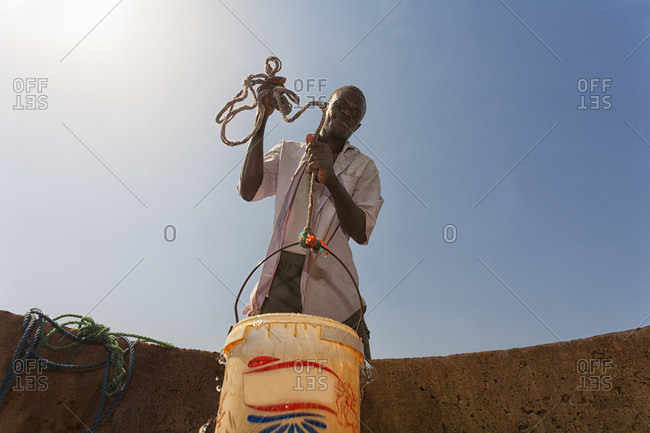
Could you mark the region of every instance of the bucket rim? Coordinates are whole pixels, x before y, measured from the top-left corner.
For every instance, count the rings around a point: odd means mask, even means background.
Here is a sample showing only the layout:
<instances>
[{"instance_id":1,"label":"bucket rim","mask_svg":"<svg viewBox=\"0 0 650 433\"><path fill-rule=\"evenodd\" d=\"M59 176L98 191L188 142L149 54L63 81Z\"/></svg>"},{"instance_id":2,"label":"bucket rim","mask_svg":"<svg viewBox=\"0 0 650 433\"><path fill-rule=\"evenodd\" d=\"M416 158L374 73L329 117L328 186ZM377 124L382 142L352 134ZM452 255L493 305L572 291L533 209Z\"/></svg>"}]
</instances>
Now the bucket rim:
<instances>
[{"instance_id":1,"label":"bucket rim","mask_svg":"<svg viewBox=\"0 0 650 433\"><path fill-rule=\"evenodd\" d=\"M321 326L321 334L320 339L344 345L358 352L363 359L363 351L364 347L363 342L354 329L336 320L330 318L300 313L268 313L248 317L243 319L233 326L226 339L222 352L227 355L235 345L245 339L247 327L261 320L265 323L270 324L293 324Z\"/></svg>"}]
</instances>

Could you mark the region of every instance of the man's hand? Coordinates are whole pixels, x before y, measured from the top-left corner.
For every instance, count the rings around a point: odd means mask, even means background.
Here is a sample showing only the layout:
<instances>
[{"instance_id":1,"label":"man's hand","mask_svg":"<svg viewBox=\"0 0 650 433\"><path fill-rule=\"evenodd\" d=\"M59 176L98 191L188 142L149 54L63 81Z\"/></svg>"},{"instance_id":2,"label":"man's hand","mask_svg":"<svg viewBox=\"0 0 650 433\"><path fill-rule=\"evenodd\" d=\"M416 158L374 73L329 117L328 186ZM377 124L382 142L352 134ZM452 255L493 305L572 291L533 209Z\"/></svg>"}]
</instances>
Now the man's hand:
<instances>
[{"instance_id":1,"label":"man's hand","mask_svg":"<svg viewBox=\"0 0 650 433\"><path fill-rule=\"evenodd\" d=\"M319 182L329 188L337 184L338 180L335 174L333 164L333 155L329 145L320 141L317 139L312 139L307 146L307 154L308 158L307 163L307 168L308 172L317 172L317 178Z\"/></svg>"},{"instance_id":2,"label":"man's hand","mask_svg":"<svg viewBox=\"0 0 650 433\"><path fill-rule=\"evenodd\" d=\"M333 164L335 157L329 145L313 138L310 133L307 137L307 154L308 158L307 163L307 170L310 172L316 172L318 180L328 188L334 201L334 205L343 231L355 240L358 244L363 244L367 241L365 227L366 219L364 211L356 204L335 175Z\"/></svg>"},{"instance_id":3,"label":"man's hand","mask_svg":"<svg viewBox=\"0 0 650 433\"><path fill-rule=\"evenodd\" d=\"M269 79L259 86L257 90L258 96L258 111L262 105L265 110L265 117L269 117L274 110L273 103L274 102L273 93L274 88L279 85L284 85L286 78L282 77L274 77Z\"/></svg>"}]
</instances>

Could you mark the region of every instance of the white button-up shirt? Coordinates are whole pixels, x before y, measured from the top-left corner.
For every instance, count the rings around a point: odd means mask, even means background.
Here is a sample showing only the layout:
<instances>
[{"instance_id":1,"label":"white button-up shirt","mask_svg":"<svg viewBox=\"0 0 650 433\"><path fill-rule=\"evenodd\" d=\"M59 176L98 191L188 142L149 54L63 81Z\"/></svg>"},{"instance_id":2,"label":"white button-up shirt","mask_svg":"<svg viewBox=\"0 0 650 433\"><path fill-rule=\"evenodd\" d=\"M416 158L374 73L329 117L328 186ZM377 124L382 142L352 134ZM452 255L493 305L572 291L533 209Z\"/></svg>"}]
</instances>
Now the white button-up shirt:
<instances>
[{"instance_id":1,"label":"white button-up shirt","mask_svg":"<svg viewBox=\"0 0 650 433\"><path fill-rule=\"evenodd\" d=\"M331 318L343 322L361 308L360 302L354 284L341 264L334 257L311 253L305 249L307 255L303 269L300 287L303 313ZM287 219L301 176L305 170L307 159L305 143L283 140L264 156L264 173L262 183L253 199L255 201L275 195L275 210L273 231L267 255L281 248L285 235ZM334 170L340 182L356 204L365 214L366 244L373 230L383 202L381 195L378 171L373 161L347 142L334 163ZM326 188L317 207L313 211L312 226L314 233L348 267L358 285L358 277L348 241L350 237L341 229L332 197ZM279 252L264 263L261 276L250 297L250 304L244 308L243 314L248 315L258 314L271 285L280 257ZM295 205L307 207L307 203L299 203Z\"/></svg>"}]
</instances>

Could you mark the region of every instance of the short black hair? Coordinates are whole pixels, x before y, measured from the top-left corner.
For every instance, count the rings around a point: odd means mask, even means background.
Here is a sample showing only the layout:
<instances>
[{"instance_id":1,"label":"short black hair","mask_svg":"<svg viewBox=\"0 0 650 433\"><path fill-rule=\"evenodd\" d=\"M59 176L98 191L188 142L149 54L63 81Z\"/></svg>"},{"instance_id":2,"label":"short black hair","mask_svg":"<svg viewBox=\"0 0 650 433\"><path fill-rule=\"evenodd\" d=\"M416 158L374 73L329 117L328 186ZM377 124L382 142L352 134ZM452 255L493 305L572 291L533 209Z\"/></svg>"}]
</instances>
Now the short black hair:
<instances>
[{"instance_id":1,"label":"short black hair","mask_svg":"<svg viewBox=\"0 0 650 433\"><path fill-rule=\"evenodd\" d=\"M363 99L365 105L366 103L366 99L364 93L357 87L353 85L347 85L340 87L333 92L332 96L339 93L347 90L352 91L356 93Z\"/></svg>"}]
</instances>

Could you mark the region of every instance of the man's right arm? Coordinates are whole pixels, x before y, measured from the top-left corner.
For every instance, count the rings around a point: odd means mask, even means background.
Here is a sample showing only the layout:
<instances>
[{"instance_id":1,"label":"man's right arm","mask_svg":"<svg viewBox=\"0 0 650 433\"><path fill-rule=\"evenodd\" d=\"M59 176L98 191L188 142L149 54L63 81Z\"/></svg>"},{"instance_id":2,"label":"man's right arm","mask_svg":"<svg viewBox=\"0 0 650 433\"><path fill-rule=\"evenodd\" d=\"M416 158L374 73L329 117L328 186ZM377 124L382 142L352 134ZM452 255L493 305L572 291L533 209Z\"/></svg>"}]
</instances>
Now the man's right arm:
<instances>
[{"instance_id":1,"label":"man's right arm","mask_svg":"<svg viewBox=\"0 0 650 433\"><path fill-rule=\"evenodd\" d=\"M262 84L258 89L259 102L257 115L261 117L260 106L264 106L264 114L262 117L260 129L252 136L248 146L247 151L240 175L240 194L243 199L250 202L255 196L262 183L264 175L264 150L263 142L267 120L274 110L272 103L273 98L272 93L275 86L284 84L286 80L284 77L273 77Z\"/></svg>"},{"instance_id":2,"label":"man's right arm","mask_svg":"<svg viewBox=\"0 0 650 433\"><path fill-rule=\"evenodd\" d=\"M266 113L262 119L261 128L254 134L249 143L244 161L242 167L240 177L240 194L243 199L250 202L255 196L262 182L264 173L263 170L264 161L263 142L265 129L268 117Z\"/></svg>"}]
</instances>

